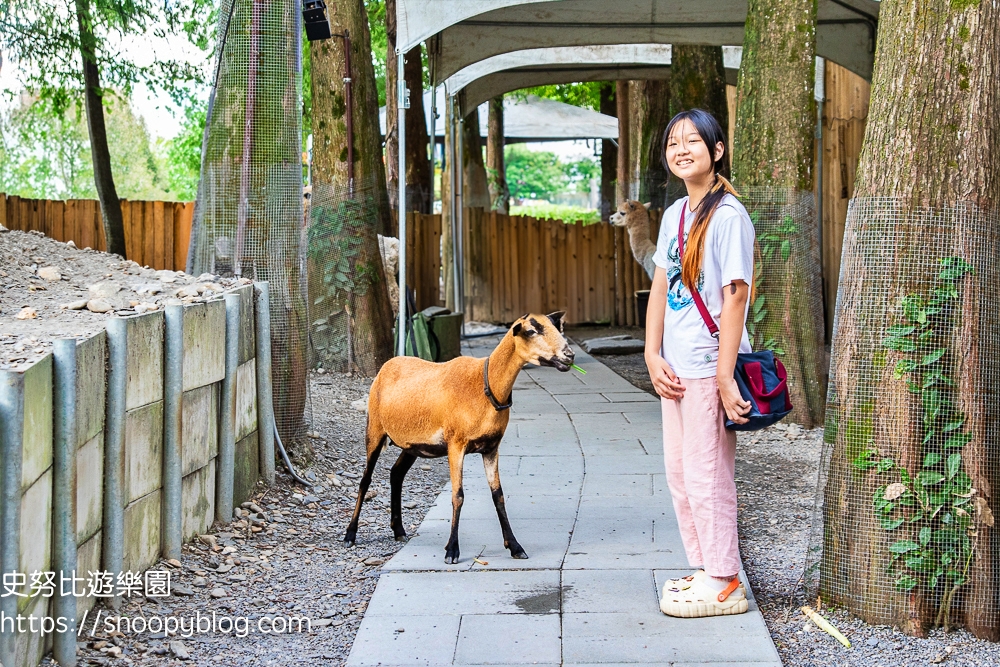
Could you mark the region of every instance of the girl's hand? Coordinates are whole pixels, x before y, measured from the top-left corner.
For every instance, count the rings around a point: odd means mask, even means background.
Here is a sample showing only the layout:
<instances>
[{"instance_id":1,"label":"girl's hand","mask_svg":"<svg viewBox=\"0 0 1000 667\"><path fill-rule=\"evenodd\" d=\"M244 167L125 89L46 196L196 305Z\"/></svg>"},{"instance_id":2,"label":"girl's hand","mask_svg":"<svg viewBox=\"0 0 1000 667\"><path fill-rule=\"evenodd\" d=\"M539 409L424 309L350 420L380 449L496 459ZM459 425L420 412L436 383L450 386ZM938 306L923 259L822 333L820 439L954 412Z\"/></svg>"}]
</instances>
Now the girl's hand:
<instances>
[{"instance_id":1,"label":"girl's hand","mask_svg":"<svg viewBox=\"0 0 1000 667\"><path fill-rule=\"evenodd\" d=\"M658 395L664 398L675 400L682 398L685 388L672 370L669 364L658 354L647 355L645 359L652 383Z\"/></svg>"},{"instance_id":2,"label":"girl's hand","mask_svg":"<svg viewBox=\"0 0 1000 667\"><path fill-rule=\"evenodd\" d=\"M743 399L735 379L731 376L727 377L717 378L721 399L728 418L732 421L738 424L742 424L747 423L748 419L743 416L750 412L752 406L750 402Z\"/></svg>"}]
</instances>

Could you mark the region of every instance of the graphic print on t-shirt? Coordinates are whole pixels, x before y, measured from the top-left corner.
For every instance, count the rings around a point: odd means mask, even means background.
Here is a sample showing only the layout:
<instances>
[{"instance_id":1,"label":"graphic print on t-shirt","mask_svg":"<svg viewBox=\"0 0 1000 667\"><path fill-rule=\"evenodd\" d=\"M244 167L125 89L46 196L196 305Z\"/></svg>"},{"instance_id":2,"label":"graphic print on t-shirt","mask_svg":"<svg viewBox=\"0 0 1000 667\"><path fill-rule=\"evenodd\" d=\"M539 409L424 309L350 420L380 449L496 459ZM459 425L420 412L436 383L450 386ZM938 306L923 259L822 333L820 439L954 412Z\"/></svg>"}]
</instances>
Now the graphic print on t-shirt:
<instances>
[{"instance_id":1,"label":"graphic print on t-shirt","mask_svg":"<svg viewBox=\"0 0 1000 667\"><path fill-rule=\"evenodd\" d=\"M666 271L668 282L667 302L672 311L679 311L693 304L693 298L681 278L681 264L678 250L677 237L673 236L668 246L667 256L668 264ZM704 282L704 271L699 274L697 288L702 290ZM685 234L685 245L687 241L687 234Z\"/></svg>"}]
</instances>

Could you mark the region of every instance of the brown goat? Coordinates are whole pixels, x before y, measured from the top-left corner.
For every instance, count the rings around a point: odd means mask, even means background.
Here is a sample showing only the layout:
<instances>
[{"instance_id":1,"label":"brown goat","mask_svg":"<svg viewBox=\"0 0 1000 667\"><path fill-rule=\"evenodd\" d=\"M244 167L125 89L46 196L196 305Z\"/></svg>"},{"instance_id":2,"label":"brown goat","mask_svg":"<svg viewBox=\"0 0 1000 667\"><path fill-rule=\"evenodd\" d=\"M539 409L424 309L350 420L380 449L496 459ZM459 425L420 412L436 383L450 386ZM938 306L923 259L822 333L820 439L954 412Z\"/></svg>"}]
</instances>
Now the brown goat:
<instances>
[{"instance_id":1,"label":"brown goat","mask_svg":"<svg viewBox=\"0 0 1000 667\"><path fill-rule=\"evenodd\" d=\"M401 515L401 493L403 479L416 458L448 457L451 477L453 513L450 538L445 549L445 563L457 563L459 558L458 525L464 494L462 483L464 457L471 453L481 453L487 478L500 523L505 546L513 558L524 559L527 555L512 533L507 516L498 470L498 448L509 421L512 389L517 376L525 364L552 366L565 373L573 364L574 354L563 335L563 312L546 315L526 315L516 321L487 359L460 357L444 363L434 363L414 357L397 357L388 361L379 372L370 390L366 436L367 463L359 488L355 511L344 538L345 545L355 545L361 507L381 451L390 442L403 450L390 472L391 500L391 527L397 540L406 538Z\"/></svg>"}]
</instances>

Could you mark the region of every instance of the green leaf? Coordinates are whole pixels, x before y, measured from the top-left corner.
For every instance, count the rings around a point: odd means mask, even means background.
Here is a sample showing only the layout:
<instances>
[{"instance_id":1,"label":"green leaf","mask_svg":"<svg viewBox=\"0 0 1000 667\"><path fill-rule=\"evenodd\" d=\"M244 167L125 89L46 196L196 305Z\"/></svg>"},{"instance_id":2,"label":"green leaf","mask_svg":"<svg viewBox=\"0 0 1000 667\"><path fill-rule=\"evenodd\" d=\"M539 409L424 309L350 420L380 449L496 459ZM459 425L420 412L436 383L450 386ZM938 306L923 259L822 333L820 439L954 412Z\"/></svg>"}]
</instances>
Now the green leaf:
<instances>
[{"instance_id":1,"label":"green leaf","mask_svg":"<svg viewBox=\"0 0 1000 667\"><path fill-rule=\"evenodd\" d=\"M926 455L923 463L923 467L927 468L932 467L938 464L942 459L941 454L935 452L931 452Z\"/></svg>"},{"instance_id":2,"label":"green leaf","mask_svg":"<svg viewBox=\"0 0 1000 667\"><path fill-rule=\"evenodd\" d=\"M896 337L903 337L908 336L916 330L916 327L912 325L896 325L889 328L886 332L887 336Z\"/></svg>"},{"instance_id":3,"label":"green leaf","mask_svg":"<svg viewBox=\"0 0 1000 667\"><path fill-rule=\"evenodd\" d=\"M897 554L907 553L914 550L919 549L920 545L910 540L900 540L893 543L889 548L890 552Z\"/></svg>"},{"instance_id":4,"label":"green leaf","mask_svg":"<svg viewBox=\"0 0 1000 667\"><path fill-rule=\"evenodd\" d=\"M904 522L904 518L899 518L893 519L886 517L880 518L880 523L883 530L890 531L894 530L897 528Z\"/></svg>"},{"instance_id":5,"label":"green leaf","mask_svg":"<svg viewBox=\"0 0 1000 667\"><path fill-rule=\"evenodd\" d=\"M894 369L893 377L897 380L902 378L903 375L912 371L918 367L918 365L915 361L907 359L898 361Z\"/></svg>"},{"instance_id":6,"label":"green leaf","mask_svg":"<svg viewBox=\"0 0 1000 667\"><path fill-rule=\"evenodd\" d=\"M891 470L894 466L894 460L890 458L883 458L878 462L877 473L880 474Z\"/></svg>"},{"instance_id":7,"label":"green leaf","mask_svg":"<svg viewBox=\"0 0 1000 667\"><path fill-rule=\"evenodd\" d=\"M864 471L876 466L877 464L874 457L877 453L877 451L868 447L858 455L850 464L857 469Z\"/></svg>"},{"instance_id":8,"label":"green leaf","mask_svg":"<svg viewBox=\"0 0 1000 667\"><path fill-rule=\"evenodd\" d=\"M892 350L904 352L915 352L917 348L915 343L908 338L903 338L892 336L888 336L882 341L883 346Z\"/></svg>"},{"instance_id":9,"label":"green leaf","mask_svg":"<svg viewBox=\"0 0 1000 667\"><path fill-rule=\"evenodd\" d=\"M919 532L918 538L921 545L925 546L929 543L931 538L932 530L929 526L924 526Z\"/></svg>"},{"instance_id":10,"label":"green leaf","mask_svg":"<svg viewBox=\"0 0 1000 667\"><path fill-rule=\"evenodd\" d=\"M916 477L918 483L925 487L936 485L945 479L945 475L938 472L930 471L920 471Z\"/></svg>"},{"instance_id":11,"label":"green leaf","mask_svg":"<svg viewBox=\"0 0 1000 667\"><path fill-rule=\"evenodd\" d=\"M940 348L929 353L924 355L921 361L921 365L926 366L936 362L942 358L946 351L946 348Z\"/></svg>"},{"instance_id":12,"label":"green leaf","mask_svg":"<svg viewBox=\"0 0 1000 667\"><path fill-rule=\"evenodd\" d=\"M945 448L957 448L965 446L972 438L972 434L968 433L960 433L949 438L944 445Z\"/></svg>"},{"instance_id":13,"label":"green leaf","mask_svg":"<svg viewBox=\"0 0 1000 667\"><path fill-rule=\"evenodd\" d=\"M950 455L949 456L946 463L947 475L949 480L953 478L958 471L961 465L961 454L956 452Z\"/></svg>"},{"instance_id":14,"label":"green leaf","mask_svg":"<svg viewBox=\"0 0 1000 667\"><path fill-rule=\"evenodd\" d=\"M965 419L964 416L956 420L946 424L942 430L945 434L946 433L950 432L962 427L964 424Z\"/></svg>"},{"instance_id":15,"label":"green leaf","mask_svg":"<svg viewBox=\"0 0 1000 667\"><path fill-rule=\"evenodd\" d=\"M917 585L918 581L913 577L911 575L903 574L896 579L895 586L898 591L903 592L907 592L913 589Z\"/></svg>"}]
</instances>

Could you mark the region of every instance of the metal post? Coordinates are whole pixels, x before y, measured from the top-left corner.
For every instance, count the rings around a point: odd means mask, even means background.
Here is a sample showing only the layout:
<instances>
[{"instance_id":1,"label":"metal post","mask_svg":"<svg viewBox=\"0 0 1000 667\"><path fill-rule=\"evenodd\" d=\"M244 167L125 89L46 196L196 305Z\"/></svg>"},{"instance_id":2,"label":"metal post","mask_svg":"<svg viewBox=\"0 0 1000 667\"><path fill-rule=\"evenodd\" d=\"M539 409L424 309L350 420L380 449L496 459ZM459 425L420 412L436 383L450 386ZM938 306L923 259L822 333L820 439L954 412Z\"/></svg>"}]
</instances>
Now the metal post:
<instances>
[{"instance_id":1,"label":"metal post","mask_svg":"<svg viewBox=\"0 0 1000 667\"><path fill-rule=\"evenodd\" d=\"M399 248L398 273L399 289L399 303L397 329L397 356L405 356L406 330L406 219L406 177L405 118L408 105L408 92L404 78L405 56L402 50L397 50L397 96L398 178L398 226Z\"/></svg>"},{"instance_id":2,"label":"metal post","mask_svg":"<svg viewBox=\"0 0 1000 667\"><path fill-rule=\"evenodd\" d=\"M274 421L273 413L271 375L271 347L269 303L269 282L259 282L254 284L255 292L255 353L257 412L257 426L259 449L259 459L261 475L269 486L273 486L275 479Z\"/></svg>"},{"instance_id":3,"label":"metal post","mask_svg":"<svg viewBox=\"0 0 1000 667\"><path fill-rule=\"evenodd\" d=\"M106 330L108 353L108 373L104 443L104 486L102 540L102 565L104 570L113 574L116 581L123 568L123 536L124 530L122 490L122 466L125 438L127 371L127 321L122 318L112 318L107 321ZM119 609L122 597L117 593L111 600L112 608Z\"/></svg>"},{"instance_id":4,"label":"metal post","mask_svg":"<svg viewBox=\"0 0 1000 667\"><path fill-rule=\"evenodd\" d=\"M67 619L65 630L53 633L53 656L62 667L73 667L76 663L76 581L77 556L75 506L76 486L76 339L57 339L53 344L54 373L53 382L53 498L52 525L52 569L59 574L60 587L52 600L53 617ZM69 583L69 590L63 583Z\"/></svg>"},{"instance_id":5,"label":"metal post","mask_svg":"<svg viewBox=\"0 0 1000 667\"><path fill-rule=\"evenodd\" d=\"M460 311L459 302L459 278L456 248L457 244L458 195L457 189L460 176L456 168L457 162L457 154L455 134L455 118L456 102L454 96L449 96L448 126L450 153L447 158L449 164L450 194L450 226L452 245L453 299L456 311Z\"/></svg>"},{"instance_id":6,"label":"metal post","mask_svg":"<svg viewBox=\"0 0 1000 667\"><path fill-rule=\"evenodd\" d=\"M817 193L816 197L817 207L818 241L820 250L820 263L822 268L823 260L822 246L823 230L823 106L825 95L825 60L820 57L815 57L814 97L817 103L817 120L815 134L817 145L817 174L816 178L817 188ZM824 274L821 269L821 276Z\"/></svg>"},{"instance_id":7,"label":"metal post","mask_svg":"<svg viewBox=\"0 0 1000 667\"><path fill-rule=\"evenodd\" d=\"M24 374L0 370L0 573L15 573L20 570L20 546L19 542L24 411ZM17 633L7 625L0 625L0 664L16 665ZM7 618L17 617L18 596L0 596L0 611Z\"/></svg>"},{"instance_id":8,"label":"metal post","mask_svg":"<svg viewBox=\"0 0 1000 667\"><path fill-rule=\"evenodd\" d=\"M161 550L164 558L180 559L182 540L182 476L181 453L183 395L183 306L179 304L165 306L164 362L163 449L161 513Z\"/></svg>"},{"instance_id":9,"label":"metal post","mask_svg":"<svg viewBox=\"0 0 1000 667\"><path fill-rule=\"evenodd\" d=\"M456 291L456 307L460 313L465 313L464 290L464 119L461 115L461 105L456 105L459 111L457 135L457 162L456 166L458 175L457 194L457 232L454 245L455 251ZM464 334L464 316L462 330Z\"/></svg>"},{"instance_id":10,"label":"metal post","mask_svg":"<svg viewBox=\"0 0 1000 667\"><path fill-rule=\"evenodd\" d=\"M236 435L236 384L239 361L239 342L241 311L241 296L236 293L226 293L224 297L226 312L225 345L225 375L222 381L219 430L219 445L217 467L215 519L221 522L227 522L233 518Z\"/></svg>"}]
</instances>

